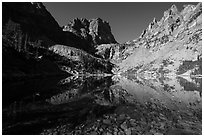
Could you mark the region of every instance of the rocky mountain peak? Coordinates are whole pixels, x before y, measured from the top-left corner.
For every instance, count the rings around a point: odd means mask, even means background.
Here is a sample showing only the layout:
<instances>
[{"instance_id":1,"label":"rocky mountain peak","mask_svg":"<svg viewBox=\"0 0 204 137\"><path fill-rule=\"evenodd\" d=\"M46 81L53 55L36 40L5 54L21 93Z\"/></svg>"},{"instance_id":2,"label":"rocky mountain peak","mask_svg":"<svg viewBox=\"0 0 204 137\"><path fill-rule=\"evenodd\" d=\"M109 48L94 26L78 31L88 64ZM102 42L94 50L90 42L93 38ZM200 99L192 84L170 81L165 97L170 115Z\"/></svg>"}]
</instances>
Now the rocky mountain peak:
<instances>
[{"instance_id":1,"label":"rocky mountain peak","mask_svg":"<svg viewBox=\"0 0 204 137\"><path fill-rule=\"evenodd\" d=\"M76 18L71 21L65 26L63 26L63 31L67 31L74 32L74 33L80 35L78 33L82 30L80 29L84 29L88 30L89 26L89 21L87 19L83 18L79 19L80 18Z\"/></svg>"},{"instance_id":2,"label":"rocky mountain peak","mask_svg":"<svg viewBox=\"0 0 204 137\"><path fill-rule=\"evenodd\" d=\"M170 14L175 13L179 12L178 11L178 10L176 6L177 5L172 5L169 11Z\"/></svg>"},{"instance_id":3,"label":"rocky mountain peak","mask_svg":"<svg viewBox=\"0 0 204 137\"><path fill-rule=\"evenodd\" d=\"M174 16L178 15L178 10L176 6L177 5L172 5L170 9L169 9L164 12L164 17L163 15L164 20L170 17L171 15L171 17Z\"/></svg>"},{"instance_id":4,"label":"rocky mountain peak","mask_svg":"<svg viewBox=\"0 0 204 137\"><path fill-rule=\"evenodd\" d=\"M100 18L92 19L88 20L84 18L78 19L80 18L77 18L72 21L70 21L67 25L63 27L63 31L67 31L72 32L76 35L79 36L84 39L90 41L90 37L91 39L91 43L94 47L94 45L104 44L117 43L111 31L111 28L108 22L106 21L104 21Z\"/></svg>"},{"instance_id":5,"label":"rocky mountain peak","mask_svg":"<svg viewBox=\"0 0 204 137\"><path fill-rule=\"evenodd\" d=\"M35 6L35 7L39 9L44 8L45 8L43 4L40 2L31 2L31 4Z\"/></svg>"},{"instance_id":6,"label":"rocky mountain peak","mask_svg":"<svg viewBox=\"0 0 204 137\"><path fill-rule=\"evenodd\" d=\"M196 5L185 5L183 10L180 13L178 10L176 6L174 5L172 5L169 9L164 12L164 16L162 17L160 21L158 21L154 18L152 22L149 25L142 33L139 38L144 44L145 45L155 45L156 42L152 39L157 39L157 42L161 41L166 42L170 40L172 40L177 37L179 31L180 31L186 28L189 24L193 24L190 22L194 22L196 21L198 16L201 14L202 10L202 5L203 4L199 3L195 6ZM137 40L133 40L132 43L134 43L138 41L138 38ZM150 41L154 41L154 44L148 44L152 42Z\"/></svg>"},{"instance_id":7,"label":"rocky mountain peak","mask_svg":"<svg viewBox=\"0 0 204 137\"><path fill-rule=\"evenodd\" d=\"M174 4L171 8L164 12L164 15L159 22L154 18L152 22L148 26L142 33L139 38L126 43L119 48L116 46L110 46L110 48L107 46L99 47L106 49L103 51L106 51L114 49L112 53L115 53L111 57L116 63L120 63L118 69L122 74L124 71L131 72L141 72L146 74L151 73L156 70L155 75L156 73L160 74L162 69L165 74L173 74L173 75L186 73L197 74L201 74L202 62L201 64L202 58L202 21L202 4L198 3L197 5L186 5L180 13Z\"/></svg>"},{"instance_id":8,"label":"rocky mountain peak","mask_svg":"<svg viewBox=\"0 0 204 137\"><path fill-rule=\"evenodd\" d=\"M153 27L157 25L157 21L155 17L152 22L149 24L148 29L149 30L153 29Z\"/></svg>"}]
</instances>

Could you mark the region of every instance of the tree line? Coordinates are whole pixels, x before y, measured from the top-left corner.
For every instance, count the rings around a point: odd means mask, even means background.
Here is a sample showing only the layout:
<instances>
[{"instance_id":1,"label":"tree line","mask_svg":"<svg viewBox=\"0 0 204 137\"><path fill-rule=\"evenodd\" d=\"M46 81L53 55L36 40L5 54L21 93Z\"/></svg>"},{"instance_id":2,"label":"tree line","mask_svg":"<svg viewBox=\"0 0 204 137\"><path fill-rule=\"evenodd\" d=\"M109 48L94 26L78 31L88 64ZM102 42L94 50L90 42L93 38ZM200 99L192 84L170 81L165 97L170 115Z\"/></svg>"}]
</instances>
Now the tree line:
<instances>
[{"instance_id":1,"label":"tree line","mask_svg":"<svg viewBox=\"0 0 204 137\"><path fill-rule=\"evenodd\" d=\"M16 23L9 19L7 23L4 27L3 25L2 36L3 41L7 43L6 46L11 47L17 51L20 52L25 53L27 57L28 56L31 55L37 58L39 55L39 48L44 48L46 47L42 47L42 40L36 39L38 40L31 40L31 37L28 32L23 32L21 28L20 24Z\"/></svg>"}]
</instances>

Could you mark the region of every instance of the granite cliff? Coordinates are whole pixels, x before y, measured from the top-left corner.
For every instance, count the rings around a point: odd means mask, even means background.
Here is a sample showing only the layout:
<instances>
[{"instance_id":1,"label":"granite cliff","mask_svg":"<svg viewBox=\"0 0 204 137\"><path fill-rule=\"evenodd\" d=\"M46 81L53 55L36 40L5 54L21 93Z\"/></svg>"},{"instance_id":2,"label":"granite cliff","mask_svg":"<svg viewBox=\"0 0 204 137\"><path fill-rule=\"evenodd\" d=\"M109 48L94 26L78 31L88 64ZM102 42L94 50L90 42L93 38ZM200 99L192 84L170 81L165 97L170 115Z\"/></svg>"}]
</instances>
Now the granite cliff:
<instances>
[{"instance_id":1,"label":"granite cliff","mask_svg":"<svg viewBox=\"0 0 204 137\"><path fill-rule=\"evenodd\" d=\"M12 79L12 77L20 77L37 75L64 74L64 69L56 62L55 57L60 56L63 51L63 55L67 53L67 49L71 49L72 53L76 54L81 53L87 53L83 55L83 60L79 60L78 65L72 65L72 71L73 70L77 71L77 74L82 72L86 73L86 68L84 67L88 65L90 60L94 60L98 66L103 66L101 67L93 67L92 72L98 72L98 68L102 74L104 69L104 73L111 73L110 69L111 63L103 59L97 58L90 54L95 54L95 44L108 43L116 43L116 42L111 32L110 26L106 22L99 19L94 20L90 22L89 29L86 33L90 33L88 37L83 37L83 35L79 35L75 32L69 31L63 31L63 28L58 25L58 24L42 3L36 2L12 2L8 3L3 1L2 6L2 16L3 14L2 23L2 33L3 65L3 77L7 79ZM68 54L62 58L73 59L72 55ZM55 52L51 50L54 45L61 45L65 48L58 47L60 46L55 46L54 50L59 52ZM105 33L109 34L110 32L110 36L104 38ZM69 60L72 64L76 63L75 60ZM69 74L74 74L73 71L70 72L66 70ZM65 61L64 64L68 62L61 58L62 60L61 62ZM92 73L88 69L87 73ZM71 66L65 66L70 68ZM32 66L37 66L33 68ZM59 48L58 50L55 49Z\"/></svg>"},{"instance_id":2,"label":"granite cliff","mask_svg":"<svg viewBox=\"0 0 204 137\"><path fill-rule=\"evenodd\" d=\"M86 51L93 53L95 52L96 45L102 44L106 44L117 43L111 31L111 28L108 22L104 21L100 18L92 19L88 20L84 18L79 19L77 18L72 21L71 21L65 26L63 26L63 31L66 32L71 32L82 39L85 40L86 43L89 43L88 47L85 47L86 49L88 48L88 50Z\"/></svg>"},{"instance_id":3,"label":"granite cliff","mask_svg":"<svg viewBox=\"0 0 204 137\"><path fill-rule=\"evenodd\" d=\"M164 15L160 21L154 19L149 25L142 33L140 37L134 40L121 44L103 44L98 46L97 54L104 58L109 58L113 63L118 65L113 70L114 73L118 74L136 74L145 76L150 77L154 76L155 77L162 75L197 75L197 76L202 74L202 4L198 3L197 5L185 5L183 10L180 13L174 4L171 8L164 12Z\"/></svg>"},{"instance_id":4,"label":"granite cliff","mask_svg":"<svg viewBox=\"0 0 204 137\"><path fill-rule=\"evenodd\" d=\"M99 18L90 20L84 19L75 19L66 26L60 27L55 20L41 3L3 3L2 50L2 73L3 77L2 92L2 134L58 134L111 135L193 135L202 134L202 77L202 34L202 4L192 5L186 5L182 11L178 11L175 5L163 13L165 14L159 22L155 18L142 33L139 38L120 44L115 41L108 23ZM53 76L55 77L41 78L46 76ZM62 75L59 78L55 75ZM18 81L23 78L25 81Z\"/></svg>"},{"instance_id":5,"label":"granite cliff","mask_svg":"<svg viewBox=\"0 0 204 137\"><path fill-rule=\"evenodd\" d=\"M111 29L109 23L106 22L99 18L89 20L84 18L80 19L76 18L71 21L66 25L62 27L62 30L66 38L65 41L65 45L69 45L69 46L84 50L85 51L93 55L97 55L95 54L97 46L97 45L102 44L106 44L117 43L111 31Z\"/></svg>"},{"instance_id":6,"label":"granite cliff","mask_svg":"<svg viewBox=\"0 0 204 137\"><path fill-rule=\"evenodd\" d=\"M58 24L42 3L3 3L3 38L2 36L3 44L3 73L5 77L11 72L21 74L27 74L26 70L30 70L28 66L22 69L17 65L13 71L12 63L5 63L7 59L13 60L18 59L25 64L29 65L30 60L33 60L37 64L41 61L49 61L55 69L51 69L56 73L63 71L73 74L107 73L124 74L135 74L142 75L146 77L158 77L161 75L191 75L198 76L202 74L202 6L201 2L196 5L185 5L183 11L179 11L174 4L171 8L164 12L164 16L158 22L155 18L142 33L139 38L122 44L118 44L111 31L109 23L99 18L95 19L79 19L77 18L69 22L66 26L60 27ZM16 56L8 56L8 54ZM33 73L32 71L28 73Z\"/></svg>"}]
</instances>

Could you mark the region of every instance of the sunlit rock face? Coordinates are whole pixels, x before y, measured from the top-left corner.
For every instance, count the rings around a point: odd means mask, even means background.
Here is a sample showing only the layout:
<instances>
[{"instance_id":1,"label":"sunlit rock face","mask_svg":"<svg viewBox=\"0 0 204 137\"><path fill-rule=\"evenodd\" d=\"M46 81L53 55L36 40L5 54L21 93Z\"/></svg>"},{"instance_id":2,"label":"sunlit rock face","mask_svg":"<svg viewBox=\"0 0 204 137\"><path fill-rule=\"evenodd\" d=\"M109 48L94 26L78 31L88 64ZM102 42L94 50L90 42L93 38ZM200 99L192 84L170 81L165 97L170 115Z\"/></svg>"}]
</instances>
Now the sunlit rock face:
<instances>
[{"instance_id":1,"label":"sunlit rock face","mask_svg":"<svg viewBox=\"0 0 204 137\"><path fill-rule=\"evenodd\" d=\"M64 45L55 45L49 48L49 50L53 52L53 60L61 69L62 70L72 74L75 75L97 74L97 75L101 74L103 75L113 73L111 72L113 65L113 64L108 61L107 60L95 57L92 55L82 50L71 47Z\"/></svg>"},{"instance_id":2,"label":"sunlit rock face","mask_svg":"<svg viewBox=\"0 0 204 137\"><path fill-rule=\"evenodd\" d=\"M134 40L123 43L125 44L107 45L106 44L98 46L98 54L106 58L104 53L109 53L108 58L112 60L118 66L113 70L115 74L116 73L138 73L146 75L158 75L162 74L167 75L185 74L186 73L194 75L201 75L202 61L202 4L198 3L197 5L185 5L183 11L179 11L174 4L171 8L164 12L164 15L160 21L154 19L138 38Z\"/></svg>"}]
</instances>

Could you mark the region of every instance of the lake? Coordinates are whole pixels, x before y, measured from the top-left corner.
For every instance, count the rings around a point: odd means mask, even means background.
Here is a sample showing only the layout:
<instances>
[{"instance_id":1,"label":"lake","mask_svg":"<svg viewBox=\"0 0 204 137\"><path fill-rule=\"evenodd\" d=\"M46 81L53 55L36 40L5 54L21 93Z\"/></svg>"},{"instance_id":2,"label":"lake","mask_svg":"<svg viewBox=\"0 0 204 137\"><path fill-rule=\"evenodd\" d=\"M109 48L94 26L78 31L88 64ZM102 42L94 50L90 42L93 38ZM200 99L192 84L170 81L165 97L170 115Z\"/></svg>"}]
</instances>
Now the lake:
<instances>
[{"instance_id":1,"label":"lake","mask_svg":"<svg viewBox=\"0 0 204 137\"><path fill-rule=\"evenodd\" d=\"M114 75L115 76L99 77L91 77L74 76L66 78L62 77L55 77L39 79L8 83L3 83L2 90L2 128L3 134L14 134L18 135L23 134L29 135L42 134L88 134L125 135L131 135L129 134L139 135L144 134L149 135L172 134L202 134L202 79L187 77L174 77L146 78L135 75L120 76Z\"/></svg>"}]
</instances>

